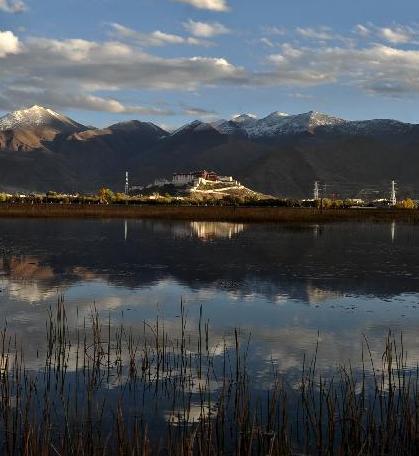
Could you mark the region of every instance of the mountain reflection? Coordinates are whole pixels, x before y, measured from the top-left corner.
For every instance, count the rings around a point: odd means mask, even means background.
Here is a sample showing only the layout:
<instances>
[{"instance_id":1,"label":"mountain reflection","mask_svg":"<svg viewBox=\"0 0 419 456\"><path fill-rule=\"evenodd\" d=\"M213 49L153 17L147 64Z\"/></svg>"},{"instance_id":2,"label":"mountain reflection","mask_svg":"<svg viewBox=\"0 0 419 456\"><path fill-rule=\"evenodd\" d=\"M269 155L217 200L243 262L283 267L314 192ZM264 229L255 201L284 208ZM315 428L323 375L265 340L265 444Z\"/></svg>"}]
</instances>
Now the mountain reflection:
<instances>
[{"instance_id":1,"label":"mountain reflection","mask_svg":"<svg viewBox=\"0 0 419 456\"><path fill-rule=\"evenodd\" d=\"M247 225L228 223L202 222L179 222L143 220L122 222L122 228L127 230L127 238L120 236L121 221L83 221L1 220L0 225L0 248L4 258L0 262L0 274L14 280L37 282L39 286L49 288L65 287L80 282L98 279L117 285L136 289L155 285L168 278L193 289L213 287L228 290L242 297L259 294L275 302L282 296L311 303L333 299L346 295L371 295L389 297L404 293L419 292L418 236L416 226L403 225L397 226L397 236L393 239L395 224L341 224L318 226Z\"/></svg>"},{"instance_id":2,"label":"mountain reflection","mask_svg":"<svg viewBox=\"0 0 419 456\"><path fill-rule=\"evenodd\" d=\"M141 327L144 320L153 321L159 312L168 334L175 336L179 328L179 307L181 298L188 309L189 328L196 328L201 305L211 323L210 338L214 352L232 337L234 326L251 333L255 350L249 353L252 366L262 377L266 365L273 361L284 372L297 374L304 353L312 351L320 334L319 366L325 369L350 359L356 364L359 359L362 334L368 335L372 345L381 348L384 336L389 328L401 331L412 362L419 358L415 344L419 323L419 248L417 228L413 225L340 223L317 226L247 225L225 223L137 220L0 220L0 318L30 343L27 349L27 359L37 363L36 348L44 338L48 309L64 294L70 321L88 321L92 304L104 315L110 314L113 319L123 318L134 327ZM372 353L379 363L381 353Z\"/></svg>"}]
</instances>

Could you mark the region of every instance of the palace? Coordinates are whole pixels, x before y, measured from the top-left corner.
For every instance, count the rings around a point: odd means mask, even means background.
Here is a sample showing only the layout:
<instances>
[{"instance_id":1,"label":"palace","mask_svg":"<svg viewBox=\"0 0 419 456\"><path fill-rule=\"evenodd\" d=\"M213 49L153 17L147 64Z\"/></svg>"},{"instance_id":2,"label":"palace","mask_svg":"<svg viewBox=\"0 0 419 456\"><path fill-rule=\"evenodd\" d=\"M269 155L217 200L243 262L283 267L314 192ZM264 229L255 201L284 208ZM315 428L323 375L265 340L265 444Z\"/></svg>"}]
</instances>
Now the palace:
<instances>
[{"instance_id":1,"label":"palace","mask_svg":"<svg viewBox=\"0 0 419 456\"><path fill-rule=\"evenodd\" d=\"M133 186L129 188L135 191L156 187L163 187L167 185L172 185L178 187L183 187L185 186L195 188L201 184L205 184L206 182L213 183L227 183L231 185L239 185L241 184L230 176L221 176L213 171L200 170L200 171L174 173L171 180L164 178L155 179L153 183L146 186Z\"/></svg>"}]
</instances>

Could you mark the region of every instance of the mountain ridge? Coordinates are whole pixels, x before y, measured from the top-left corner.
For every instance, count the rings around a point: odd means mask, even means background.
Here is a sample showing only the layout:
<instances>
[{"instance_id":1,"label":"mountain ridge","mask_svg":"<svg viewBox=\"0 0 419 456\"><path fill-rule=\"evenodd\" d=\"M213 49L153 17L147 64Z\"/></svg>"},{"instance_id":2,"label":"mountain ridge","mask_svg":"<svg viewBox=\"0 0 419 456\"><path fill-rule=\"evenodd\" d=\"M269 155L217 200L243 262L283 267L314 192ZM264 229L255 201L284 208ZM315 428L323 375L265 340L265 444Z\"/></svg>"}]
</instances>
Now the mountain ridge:
<instances>
[{"instance_id":1,"label":"mountain ridge","mask_svg":"<svg viewBox=\"0 0 419 456\"><path fill-rule=\"evenodd\" d=\"M350 121L314 111L294 115L276 111L262 118L244 114L225 120L206 122L196 120L186 124L173 132L168 132L153 123L134 120L114 124L104 128L87 127L59 113L52 114L47 108L38 107L23 116L10 115L2 116L0 126L0 190L44 191L48 190L92 192L105 185L118 190L123 189L125 171L129 171L132 184L145 185L160 177L169 177L172 173L200 169L209 169L224 175L232 175L249 187L266 194L301 197L311 195L314 180L341 182L340 190L350 185L355 189L373 185L384 187L393 179L398 179L411 192L419 194L419 185L415 170L419 168L419 125L401 122L391 119L376 119L360 121ZM5 128L13 125L18 128Z\"/></svg>"},{"instance_id":2,"label":"mountain ridge","mask_svg":"<svg viewBox=\"0 0 419 456\"><path fill-rule=\"evenodd\" d=\"M358 120L348 120L313 110L304 113L290 114L278 111L273 112L264 117L260 118L252 114L245 113L234 116L230 119L220 119L210 122L206 122L196 119L181 126L170 133L173 135L189 128L199 129L211 127L223 134L230 134L232 125L247 132L250 138L266 135L296 133L305 129L311 131L315 129L330 126L361 127L370 124L381 124L397 126L419 126L419 125L390 118L378 118ZM36 128L50 126L55 123L67 129L82 130L97 130L134 128L139 125L148 125L152 128L168 134L169 132L151 122L134 119L120 122L101 128L83 125L72 119L51 109L36 105L14 111L0 117L0 131L16 129Z\"/></svg>"}]
</instances>

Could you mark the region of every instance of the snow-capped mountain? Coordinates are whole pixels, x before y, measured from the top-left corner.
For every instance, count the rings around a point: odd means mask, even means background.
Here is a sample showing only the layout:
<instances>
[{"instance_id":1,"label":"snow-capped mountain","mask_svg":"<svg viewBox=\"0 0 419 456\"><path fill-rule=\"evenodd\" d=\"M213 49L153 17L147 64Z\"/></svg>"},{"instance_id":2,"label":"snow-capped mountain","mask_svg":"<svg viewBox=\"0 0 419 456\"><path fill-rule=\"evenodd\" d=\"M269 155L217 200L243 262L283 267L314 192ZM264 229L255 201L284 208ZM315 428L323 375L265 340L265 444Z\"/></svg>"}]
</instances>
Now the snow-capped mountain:
<instances>
[{"instance_id":1,"label":"snow-capped mountain","mask_svg":"<svg viewBox=\"0 0 419 456\"><path fill-rule=\"evenodd\" d=\"M251 138L270 137L278 135L288 135L306 132L313 132L316 128L330 126L336 126L346 124L345 120L317 112L311 111L310 112L296 115L291 115L280 112L274 112L261 119L244 114L236 117L228 121L219 121L212 124L219 132L223 134L244 133Z\"/></svg>"},{"instance_id":2,"label":"snow-capped mountain","mask_svg":"<svg viewBox=\"0 0 419 456\"><path fill-rule=\"evenodd\" d=\"M32 129L42 127L48 127L63 132L77 131L87 129L84 126L67 117L52 110L39 106L35 105L30 108L14 111L0 118L0 131L8 130L27 129Z\"/></svg>"},{"instance_id":3,"label":"snow-capped mountain","mask_svg":"<svg viewBox=\"0 0 419 456\"><path fill-rule=\"evenodd\" d=\"M318 112L311 111L309 112L295 115L291 115L280 112L274 112L263 118L259 119L245 114L234 117L230 120L220 120L216 121L211 124L217 131L225 135L240 134L252 139L268 138L297 135L305 133L314 133L320 130L331 134L346 135L352 136L357 135L382 135L398 133L409 131L415 125L388 119L378 119L359 121L349 121Z\"/></svg>"},{"instance_id":4,"label":"snow-capped mountain","mask_svg":"<svg viewBox=\"0 0 419 456\"><path fill-rule=\"evenodd\" d=\"M320 132L327 135L350 136L384 136L390 134L407 132L416 126L415 125L387 119L378 119L359 121L350 121L318 112L312 111L305 113L293 115L277 111L260 119L250 114L243 114L235 116L230 120L222 119L207 123L196 120L185 125L173 132L172 136L185 134L189 132L216 131L222 135L243 137L256 140L264 138L268 139L297 136L308 134L312 135Z\"/></svg>"}]
</instances>

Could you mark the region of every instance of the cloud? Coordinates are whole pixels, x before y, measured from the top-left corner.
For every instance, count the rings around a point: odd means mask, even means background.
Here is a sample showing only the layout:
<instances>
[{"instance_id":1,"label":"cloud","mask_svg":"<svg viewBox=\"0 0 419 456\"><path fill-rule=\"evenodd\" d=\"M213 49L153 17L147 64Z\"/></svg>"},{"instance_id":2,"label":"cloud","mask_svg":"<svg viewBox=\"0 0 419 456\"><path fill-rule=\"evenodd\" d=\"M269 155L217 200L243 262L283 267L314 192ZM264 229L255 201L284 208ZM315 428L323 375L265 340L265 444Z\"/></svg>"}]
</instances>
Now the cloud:
<instances>
[{"instance_id":1,"label":"cloud","mask_svg":"<svg viewBox=\"0 0 419 456\"><path fill-rule=\"evenodd\" d=\"M203 38L209 38L220 35L230 33L231 31L221 23L215 22L210 23L204 22L194 21L190 19L187 22L183 23L184 28L192 35L196 37Z\"/></svg>"},{"instance_id":2,"label":"cloud","mask_svg":"<svg viewBox=\"0 0 419 456\"><path fill-rule=\"evenodd\" d=\"M115 97L102 96L107 92L116 93L123 90L138 91L145 89L189 91L205 86L209 87L228 84L242 85L247 79L246 71L222 58L196 56L192 57L164 58L149 54L131 45L115 41L97 42L79 39L59 40L30 37L21 46L12 33L3 31L1 51L6 61L0 67L0 105L4 110L30 104L45 104L52 107L86 109L100 111L157 115L171 115L171 110L123 104Z\"/></svg>"},{"instance_id":3,"label":"cloud","mask_svg":"<svg viewBox=\"0 0 419 456\"><path fill-rule=\"evenodd\" d=\"M194 37L184 37L159 31L159 30L148 33L139 32L117 23L112 23L111 25L113 32L118 38L132 40L141 45L146 47L172 45L178 45L182 44L207 46L212 44L206 41L197 39Z\"/></svg>"},{"instance_id":4,"label":"cloud","mask_svg":"<svg viewBox=\"0 0 419 456\"><path fill-rule=\"evenodd\" d=\"M229 11L229 7L226 0L173 0L179 3L183 3L188 4L195 7L199 9L212 10L210 11L224 12Z\"/></svg>"},{"instance_id":5,"label":"cloud","mask_svg":"<svg viewBox=\"0 0 419 456\"><path fill-rule=\"evenodd\" d=\"M51 106L57 109L76 109L100 112L106 112L124 114L132 114L149 115L166 116L175 115L174 111L155 107L150 107L134 105L126 105L114 98L108 97L102 97L90 94L77 94L44 90L35 90L13 89L4 90L0 99L0 110L8 111L31 105L38 104L46 106Z\"/></svg>"},{"instance_id":6,"label":"cloud","mask_svg":"<svg viewBox=\"0 0 419 456\"><path fill-rule=\"evenodd\" d=\"M68 107L86 110L110 112L115 113L149 115L164 116L175 115L172 110L134 105L125 105L116 99L110 98L104 98L86 94L88 95L66 96L62 97L62 103L63 107ZM58 104L54 103L52 104L56 106Z\"/></svg>"},{"instance_id":7,"label":"cloud","mask_svg":"<svg viewBox=\"0 0 419 456\"><path fill-rule=\"evenodd\" d=\"M273 26L265 26L261 28L262 32L263 33L269 35L283 36L286 35L287 31L285 28Z\"/></svg>"},{"instance_id":8,"label":"cloud","mask_svg":"<svg viewBox=\"0 0 419 456\"><path fill-rule=\"evenodd\" d=\"M27 10L27 6L26 5L23 1L19 0L0 0L0 11L2 11L8 13L19 13L23 12Z\"/></svg>"},{"instance_id":9,"label":"cloud","mask_svg":"<svg viewBox=\"0 0 419 456\"><path fill-rule=\"evenodd\" d=\"M395 44L403 44L412 41L414 37L414 33L411 29L403 27L399 27L393 28L386 27L379 29L380 35L389 42Z\"/></svg>"},{"instance_id":10,"label":"cloud","mask_svg":"<svg viewBox=\"0 0 419 456\"><path fill-rule=\"evenodd\" d=\"M243 68L235 66L223 58L204 57L200 56L192 57L164 58L149 54L132 46L119 42L96 42L84 40L57 40L42 38L30 38L25 43L25 51L9 59L9 64L0 66L0 80L4 81L11 80L14 85L27 84L40 88L69 87L73 85L88 90L154 89L172 89L193 90L200 86L233 83L240 84L246 77L246 72Z\"/></svg>"},{"instance_id":11,"label":"cloud","mask_svg":"<svg viewBox=\"0 0 419 456\"><path fill-rule=\"evenodd\" d=\"M263 44L267 46L273 48L271 47L275 47L274 43L269 39L265 37L263 37L258 41Z\"/></svg>"},{"instance_id":12,"label":"cloud","mask_svg":"<svg viewBox=\"0 0 419 456\"><path fill-rule=\"evenodd\" d=\"M369 36L371 32L369 28L361 24L357 24L354 29L354 32L359 35L365 37Z\"/></svg>"},{"instance_id":13,"label":"cloud","mask_svg":"<svg viewBox=\"0 0 419 456\"><path fill-rule=\"evenodd\" d=\"M264 83L297 85L305 86L335 83L348 84L356 86L371 93L384 94L398 94L419 93L419 50L405 50L378 44L372 45L366 48L338 47L323 46L314 48L302 47L298 48L289 44L283 44L281 53L271 55L268 60L277 67L277 72L272 71L262 76Z\"/></svg>"},{"instance_id":14,"label":"cloud","mask_svg":"<svg viewBox=\"0 0 419 456\"><path fill-rule=\"evenodd\" d=\"M133 44L116 41L98 42L80 39L58 40L40 37L31 37L22 42L11 32L1 32L0 37L0 56L2 60L0 67L0 104L4 110L6 105L46 104L53 107L85 109L121 113L135 113L155 115L171 115L172 111L153 106L149 107L134 103L126 104L118 100L118 93L127 90L133 93L149 90L192 91L223 86L242 87L307 87L326 84L349 85L369 93L390 96L403 96L407 94L419 94L419 50L409 50L382 44L361 45L357 46L339 40L340 45L331 46L320 42L307 46L285 43L267 57L262 71L239 66L223 58L201 56L187 57L160 57L144 51ZM211 115L196 108L183 107L193 115Z\"/></svg>"},{"instance_id":15,"label":"cloud","mask_svg":"<svg viewBox=\"0 0 419 456\"><path fill-rule=\"evenodd\" d=\"M183 112L185 115L207 119L209 119L214 118L217 114L215 111L206 109L204 108L189 106L183 106Z\"/></svg>"},{"instance_id":16,"label":"cloud","mask_svg":"<svg viewBox=\"0 0 419 456\"><path fill-rule=\"evenodd\" d=\"M392 44L405 44L412 43L417 44L419 37L419 31L414 28L410 26L402 25L394 25L391 27L379 27L372 24L365 25L357 24L354 30L357 34L363 37L369 37L373 36L380 39L384 40Z\"/></svg>"},{"instance_id":17,"label":"cloud","mask_svg":"<svg viewBox=\"0 0 419 456\"><path fill-rule=\"evenodd\" d=\"M303 99L312 99L313 97L313 95L305 93L297 92L292 92L294 93L289 93L288 96L292 98Z\"/></svg>"},{"instance_id":18,"label":"cloud","mask_svg":"<svg viewBox=\"0 0 419 456\"><path fill-rule=\"evenodd\" d=\"M297 27L296 30L297 34L305 38L324 41L331 40L335 38L335 36L332 32L330 28L322 26L323 27L313 28L309 27L305 28Z\"/></svg>"},{"instance_id":19,"label":"cloud","mask_svg":"<svg viewBox=\"0 0 419 456\"><path fill-rule=\"evenodd\" d=\"M18 54L21 50L21 46L18 37L14 35L12 31L0 31L0 58L3 58L11 54Z\"/></svg>"}]
</instances>

